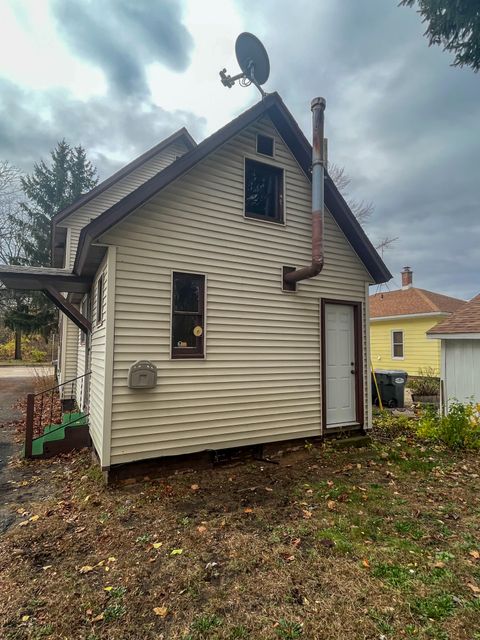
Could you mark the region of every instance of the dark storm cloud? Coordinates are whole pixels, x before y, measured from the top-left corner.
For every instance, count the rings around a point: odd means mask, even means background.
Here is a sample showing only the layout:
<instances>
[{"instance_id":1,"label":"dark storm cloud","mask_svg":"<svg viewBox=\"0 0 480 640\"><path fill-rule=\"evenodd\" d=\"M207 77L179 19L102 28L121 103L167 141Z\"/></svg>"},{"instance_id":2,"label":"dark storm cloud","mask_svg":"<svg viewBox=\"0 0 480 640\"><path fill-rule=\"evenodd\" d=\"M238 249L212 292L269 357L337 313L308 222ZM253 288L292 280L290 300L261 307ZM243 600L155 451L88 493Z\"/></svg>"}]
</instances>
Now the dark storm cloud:
<instances>
[{"instance_id":1,"label":"dark storm cloud","mask_svg":"<svg viewBox=\"0 0 480 640\"><path fill-rule=\"evenodd\" d=\"M87 150L88 156L97 166L102 180L124 164L163 139L182 126L186 126L194 137L199 138L203 132L205 121L191 112L179 110L169 112L148 101L141 101L134 97L120 101L114 100L111 95L91 98L85 101L76 99L67 91L58 89L41 92L26 90L0 77L0 138L1 160L8 160L24 171L31 171L34 162L46 157L58 140L64 137L72 145L82 144Z\"/></svg>"},{"instance_id":2,"label":"dark storm cloud","mask_svg":"<svg viewBox=\"0 0 480 640\"><path fill-rule=\"evenodd\" d=\"M102 0L102 2L85 2L85 0L53 0L52 10L61 34L74 51L103 70L111 87L121 94L129 96L145 96L150 94L145 71L146 65L155 62L159 62L175 71L184 71L188 66L193 43L191 35L182 23L182 14L179 2L172 0L163 0L155 2L148 0Z\"/></svg>"},{"instance_id":3,"label":"dark storm cloud","mask_svg":"<svg viewBox=\"0 0 480 640\"><path fill-rule=\"evenodd\" d=\"M398 7L396 0L355 0L289 3L267 0L254 4L238 0L244 10L247 28L261 37L269 52L272 71L266 90L278 90L307 134L311 130L309 104L312 97L323 94L327 100L326 122L330 160L346 168L352 178L351 193L356 199L375 202L376 211L366 230L373 240L388 236L399 236L397 243L384 257L396 279L389 286L398 285L400 268L407 263L414 269L416 285L467 298L480 291L480 78L468 69L451 68L451 56L434 47L430 48L423 34L424 28L414 10Z\"/></svg>"}]
</instances>

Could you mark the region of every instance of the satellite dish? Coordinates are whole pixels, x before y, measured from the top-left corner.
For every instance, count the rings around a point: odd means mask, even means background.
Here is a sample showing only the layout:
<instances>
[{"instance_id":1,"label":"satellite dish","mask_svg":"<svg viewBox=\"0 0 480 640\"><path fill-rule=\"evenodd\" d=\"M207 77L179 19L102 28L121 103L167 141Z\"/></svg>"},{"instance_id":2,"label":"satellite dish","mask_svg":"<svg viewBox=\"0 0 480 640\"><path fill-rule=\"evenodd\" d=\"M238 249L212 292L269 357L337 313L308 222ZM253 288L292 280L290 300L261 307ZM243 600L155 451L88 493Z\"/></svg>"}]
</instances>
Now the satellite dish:
<instances>
[{"instance_id":1,"label":"satellite dish","mask_svg":"<svg viewBox=\"0 0 480 640\"><path fill-rule=\"evenodd\" d=\"M235 49L237 60L242 72L232 77L227 74L224 68L220 73L222 83L230 89L238 79L241 86L248 86L253 83L264 97L267 95L261 87L269 79L270 65L268 55L264 46L258 38L252 34L247 32L242 32L238 37L235 44Z\"/></svg>"},{"instance_id":2,"label":"satellite dish","mask_svg":"<svg viewBox=\"0 0 480 640\"><path fill-rule=\"evenodd\" d=\"M258 85L263 85L268 79L270 71L270 65L267 52L263 44L257 37L250 33L244 32L239 35L236 41L235 49L237 60L241 69L248 78L253 81L255 80Z\"/></svg>"}]
</instances>

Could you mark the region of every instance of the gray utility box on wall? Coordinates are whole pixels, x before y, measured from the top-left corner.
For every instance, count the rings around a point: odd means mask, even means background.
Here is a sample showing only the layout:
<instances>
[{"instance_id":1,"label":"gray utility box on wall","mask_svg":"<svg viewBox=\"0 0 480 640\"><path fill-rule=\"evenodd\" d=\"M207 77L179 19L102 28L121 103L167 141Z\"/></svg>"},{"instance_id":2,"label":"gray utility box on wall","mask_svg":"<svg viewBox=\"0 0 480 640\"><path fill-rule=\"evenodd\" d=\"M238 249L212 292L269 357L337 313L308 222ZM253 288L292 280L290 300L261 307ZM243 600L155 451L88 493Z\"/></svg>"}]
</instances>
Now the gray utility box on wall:
<instances>
[{"instance_id":1,"label":"gray utility box on wall","mask_svg":"<svg viewBox=\"0 0 480 640\"><path fill-rule=\"evenodd\" d=\"M157 367L152 362L145 360L136 361L129 369L128 378L128 387L134 389L147 389L155 387L157 383Z\"/></svg>"}]
</instances>

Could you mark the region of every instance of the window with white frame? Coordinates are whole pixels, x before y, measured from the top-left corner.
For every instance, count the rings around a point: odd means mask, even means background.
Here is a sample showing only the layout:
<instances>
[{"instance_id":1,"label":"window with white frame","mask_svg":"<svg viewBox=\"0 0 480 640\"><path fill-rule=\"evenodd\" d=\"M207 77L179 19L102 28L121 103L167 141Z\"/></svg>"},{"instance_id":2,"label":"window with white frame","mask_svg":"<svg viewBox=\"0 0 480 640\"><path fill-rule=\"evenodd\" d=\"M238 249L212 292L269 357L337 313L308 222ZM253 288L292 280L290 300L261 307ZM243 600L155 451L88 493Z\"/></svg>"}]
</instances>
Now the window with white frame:
<instances>
[{"instance_id":1,"label":"window with white frame","mask_svg":"<svg viewBox=\"0 0 480 640\"><path fill-rule=\"evenodd\" d=\"M397 359L404 359L404 335L403 331L399 330L394 330L391 335L392 339L392 358Z\"/></svg>"}]
</instances>

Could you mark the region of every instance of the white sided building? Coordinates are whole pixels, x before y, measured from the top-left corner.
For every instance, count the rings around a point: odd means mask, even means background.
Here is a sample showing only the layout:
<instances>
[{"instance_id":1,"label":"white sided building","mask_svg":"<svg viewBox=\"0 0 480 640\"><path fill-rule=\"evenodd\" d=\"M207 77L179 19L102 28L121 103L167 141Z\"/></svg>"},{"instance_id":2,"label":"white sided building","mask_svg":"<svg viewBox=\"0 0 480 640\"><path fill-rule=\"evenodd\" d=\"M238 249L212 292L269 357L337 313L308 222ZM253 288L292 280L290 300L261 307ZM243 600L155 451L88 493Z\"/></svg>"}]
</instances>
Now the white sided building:
<instances>
[{"instance_id":1,"label":"white sided building","mask_svg":"<svg viewBox=\"0 0 480 640\"><path fill-rule=\"evenodd\" d=\"M442 408L445 413L451 401L480 403L480 294L464 305L451 316L431 329L427 332L428 338L441 340L441 396Z\"/></svg>"},{"instance_id":2,"label":"white sided building","mask_svg":"<svg viewBox=\"0 0 480 640\"><path fill-rule=\"evenodd\" d=\"M184 128L121 170L53 218L53 268L0 267L0 278L8 287L43 290L62 311L58 379L67 398L70 379L78 407L88 418L91 441L103 470L134 461L326 435L341 432L362 432L371 426L368 320L369 285L389 280L391 275L327 173L325 180L325 207L321 220L322 270L292 286L285 275L312 263L312 148L277 93L268 96L197 146Z\"/></svg>"}]
</instances>

